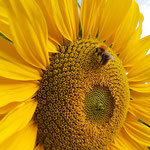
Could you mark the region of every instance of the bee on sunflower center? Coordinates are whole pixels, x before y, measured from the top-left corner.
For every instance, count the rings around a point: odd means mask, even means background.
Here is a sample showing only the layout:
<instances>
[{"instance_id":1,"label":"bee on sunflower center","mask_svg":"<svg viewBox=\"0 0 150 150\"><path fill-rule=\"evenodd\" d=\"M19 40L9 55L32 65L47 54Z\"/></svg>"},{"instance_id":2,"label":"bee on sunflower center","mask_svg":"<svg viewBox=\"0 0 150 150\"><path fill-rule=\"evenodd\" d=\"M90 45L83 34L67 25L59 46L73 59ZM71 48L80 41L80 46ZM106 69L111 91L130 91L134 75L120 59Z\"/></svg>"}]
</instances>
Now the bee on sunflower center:
<instances>
[{"instance_id":1,"label":"bee on sunflower center","mask_svg":"<svg viewBox=\"0 0 150 150\"><path fill-rule=\"evenodd\" d=\"M107 51L107 47L102 46L100 47L96 47L95 55L98 56L98 63L99 63L104 66L108 64L110 60L113 60L114 62L114 59L112 55Z\"/></svg>"}]
</instances>

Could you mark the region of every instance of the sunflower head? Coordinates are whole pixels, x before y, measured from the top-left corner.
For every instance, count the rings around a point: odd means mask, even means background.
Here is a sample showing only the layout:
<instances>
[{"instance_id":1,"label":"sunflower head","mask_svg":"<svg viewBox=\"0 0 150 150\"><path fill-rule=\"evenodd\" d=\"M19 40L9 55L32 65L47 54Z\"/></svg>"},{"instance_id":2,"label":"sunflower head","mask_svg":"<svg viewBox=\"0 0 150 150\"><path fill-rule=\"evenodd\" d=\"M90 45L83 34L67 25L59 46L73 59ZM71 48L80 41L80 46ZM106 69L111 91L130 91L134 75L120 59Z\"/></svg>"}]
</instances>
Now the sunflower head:
<instances>
[{"instance_id":1,"label":"sunflower head","mask_svg":"<svg viewBox=\"0 0 150 150\"><path fill-rule=\"evenodd\" d=\"M0 98L0 150L18 150L22 149L31 150L69 150L74 149L89 150L102 149L112 150L116 149L120 150L133 149L145 150L149 145L150 137L150 128L139 122L138 119L150 124L149 106L150 92L150 69L149 65L150 55L145 55L150 47L150 36L141 39L142 25L143 17L140 12L137 3L133 0L82 0L81 7L77 7L77 0L32 0L28 1L22 0L0 0Z\"/></svg>"},{"instance_id":2,"label":"sunflower head","mask_svg":"<svg viewBox=\"0 0 150 150\"><path fill-rule=\"evenodd\" d=\"M63 148L71 146L78 148L97 148L95 147L103 148L108 145L119 131L125 119L128 107L129 99L129 89L126 75L121 62L109 46L106 50L97 48L105 45L104 43L100 43L96 40L89 39L87 40L78 40L68 45L60 47L59 53L52 55L50 59L51 64L47 70L43 72L43 76L40 82L40 88L36 95L35 99L39 101L34 115L34 119L38 126L38 143L43 143L47 147L53 147L57 145L57 148ZM104 62L109 60L109 63ZM112 57L114 59L108 60Z\"/></svg>"}]
</instances>

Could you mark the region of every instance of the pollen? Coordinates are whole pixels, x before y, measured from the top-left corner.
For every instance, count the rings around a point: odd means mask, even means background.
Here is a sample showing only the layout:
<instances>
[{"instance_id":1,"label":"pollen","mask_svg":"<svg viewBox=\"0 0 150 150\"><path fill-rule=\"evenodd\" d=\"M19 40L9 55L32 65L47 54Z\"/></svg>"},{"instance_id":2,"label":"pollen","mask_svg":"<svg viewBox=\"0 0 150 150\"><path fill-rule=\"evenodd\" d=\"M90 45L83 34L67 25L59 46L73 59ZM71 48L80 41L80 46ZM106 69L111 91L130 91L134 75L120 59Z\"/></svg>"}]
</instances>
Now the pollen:
<instances>
[{"instance_id":1,"label":"pollen","mask_svg":"<svg viewBox=\"0 0 150 150\"><path fill-rule=\"evenodd\" d=\"M61 47L59 49L59 53L53 54L50 59L50 65L45 72L43 70L43 75L39 85L40 87L34 98L38 103L34 116L34 120L38 127L37 140L37 144L42 144L45 150L57 149L58 150L64 149L68 150L73 149L104 149L109 145L121 128L125 120L128 108L129 100L129 88L125 70L124 69L121 62L118 57L111 48L107 47L104 43L100 43L96 40L92 39L82 39ZM108 58L113 58L107 64ZM102 48L106 46L106 50ZM97 48L99 48L99 53ZM104 55L109 55L109 57Z\"/></svg>"}]
</instances>

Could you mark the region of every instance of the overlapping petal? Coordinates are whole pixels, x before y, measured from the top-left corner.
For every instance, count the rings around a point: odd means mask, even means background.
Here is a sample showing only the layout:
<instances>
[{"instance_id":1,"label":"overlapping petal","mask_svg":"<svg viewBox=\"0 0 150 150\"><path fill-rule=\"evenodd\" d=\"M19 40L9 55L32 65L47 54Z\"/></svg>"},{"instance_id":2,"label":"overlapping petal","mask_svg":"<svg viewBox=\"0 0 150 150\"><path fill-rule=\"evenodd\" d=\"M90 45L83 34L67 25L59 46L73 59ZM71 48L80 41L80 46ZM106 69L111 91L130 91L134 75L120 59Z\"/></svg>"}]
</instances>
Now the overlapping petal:
<instances>
[{"instance_id":1,"label":"overlapping petal","mask_svg":"<svg viewBox=\"0 0 150 150\"><path fill-rule=\"evenodd\" d=\"M126 44L126 46L119 52L118 50L118 52L120 55L120 59L122 60L124 68L128 71L128 68L131 68L133 65L133 61L135 60L133 56L139 57L139 55L141 51L139 47L135 47L139 44L141 35L142 33L142 28L143 16L144 15L140 14L140 18L138 27L137 28L130 38ZM132 57L132 59L129 58ZM142 53L143 55L143 52Z\"/></svg>"},{"instance_id":2,"label":"overlapping petal","mask_svg":"<svg viewBox=\"0 0 150 150\"><path fill-rule=\"evenodd\" d=\"M8 15L7 17L6 12L3 2L3 0L0 0L0 33L4 34L5 36L11 40L12 39L12 35L10 29L9 23L8 20Z\"/></svg>"},{"instance_id":3,"label":"overlapping petal","mask_svg":"<svg viewBox=\"0 0 150 150\"><path fill-rule=\"evenodd\" d=\"M5 141L1 144L0 145L1 150L33 150L35 146L36 142L37 128L32 121L25 127L25 128L20 131L16 133L10 137Z\"/></svg>"},{"instance_id":4,"label":"overlapping petal","mask_svg":"<svg viewBox=\"0 0 150 150\"><path fill-rule=\"evenodd\" d=\"M39 5L41 8L46 19L47 25L48 25L49 39L53 41L55 45L56 43L62 46L64 38L70 41L76 40L78 34L79 26L79 22L78 13L77 4L76 0L66 0L62 1L56 0L55 1L51 0L36 0Z\"/></svg>"},{"instance_id":5,"label":"overlapping petal","mask_svg":"<svg viewBox=\"0 0 150 150\"><path fill-rule=\"evenodd\" d=\"M0 76L5 78L19 80L37 80L41 79L41 74L39 70L33 66L32 66L28 63L23 60L18 53L14 46L14 44L8 41L2 37L0 35L0 46L1 44L0 51Z\"/></svg>"},{"instance_id":6,"label":"overlapping petal","mask_svg":"<svg viewBox=\"0 0 150 150\"><path fill-rule=\"evenodd\" d=\"M3 109L4 110L7 112L6 110L7 106L6 105L10 106L7 104L11 103L16 102L22 102L34 96L34 95L39 88L38 83L36 82L26 81L22 81L12 80L5 78L1 78L0 76L0 98L1 96L0 103L0 112L1 114Z\"/></svg>"},{"instance_id":7,"label":"overlapping petal","mask_svg":"<svg viewBox=\"0 0 150 150\"><path fill-rule=\"evenodd\" d=\"M81 11L80 16L81 20L82 34L82 38L86 38L90 37L94 38L98 32L99 22L101 18L106 1L104 0L98 1L100 0L89 1L91 0L82 0L81 7Z\"/></svg>"},{"instance_id":8,"label":"overlapping petal","mask_svg":"<svg viewBox=\"0 0 150 150\"><path fill-rule=\"evenodd\" d=\"M19 102L13 102L11 103L10 103L2 107L0 107L0 115L4 116L3 115L5 116L8 112L9 112L21 103ZM1 119L0 118L0 120L1 120Z\"/></svg>"},{"instance_id":9,"label":"overlapping petal","mask_svg":"<svg viewBox=\"0 0 150 150\"><path fill-rule=\"evenodd\" d=\"M91 37L94 38L98 33L98 38L100 41L109 40L113 33L115 33L117 29L122 22L128 12L129 9L132 2L131 0L116 1L108 0L107 1L105 0L98 1L98 0L93 1L87 0L83 0L81 4L81 19L82 33L82 37L85 38ZM119 8L116 7L120 6L119 7Z\"/></svg>"},{"instance_id":10,"label":"overlapping petal","mask_svg":"<svg viewBox=\"0 0 150 150\"><path fill-rule=\"evenodd\" d=\"M117 53L121 53L124 48L125 50L125 46L126 47L129 40L133 34L136 30L137 25L140 19L140 13L138 5L135 1L134 2L133 0L130 8L126 16L123 21L120 25L115 34L113 41L112 40L113 44L112 49Z\"/></svg>"},{"instance_id":11,"label":"overlapping petal","mask_svg":"<svg viewBox=\"0 0 150 150\"><path fill-rule=\"evenodd\" d=\"M145 56L150 48L150 36L147 36L141 39L140 40L140 36L142 32L142 27L140 24L141 28L140 26L141 30L138 34L137 38L133 36L132 40L128 43L128 45L127 49L124 49L123 53L121 55L123 63L125 68L128 67L132 67L137 66L137 64L143 61L144 59L145 61ZM136 32L135 35L136 37ZM138 30L137 31L138 33Z\"/></svg>"},{"instance_id":12,"label":"overlapping petal","mask_svg":"<svg viewBox=\"0 0 150 150\"><path fill-rule=\"evenodd\" d=\"M37 145L39 146L36 146L34 150L44 150L43 146L41 145Z\"/></svg>"},{"instance_id":13,"label":"overlapping petal","mask_svg":"<svg viewBox=\"0 0 150 150\"><path fill-rule=\"evenodd\" d=\"M137 118L150 125L150 114L149 116L150 112L150 107L149 109L150 105L150 99L146 100L148 99L133 99L130 103L129 112L131 113Z\"/></svg>"},{"instance_id":14,"label":"overlapping petal","mask_svg":"<svg viewBox=\"0 0 150 150\"><path fill-rule=\"evenodd\" d=\"M53 53L58 53L57 48L58 50L58 45L57 44L53 42L49 39L48 42L48 52Z\"/></svg>"},{"instance_id":15,"label":"overlapping petal","mask_svg":"<svg viewBox=\"0 0 150 150\"><path fill-rule=\"evenodd\" d=\"M149 83L141 82L129 82L130 89L132 90L131 93L131 97L133 95L134 98L134 94L132 93L137 92L143 94L141 93L146 94L148 94L150 91L150 84ZM140 97L136 97L138 101L139 98Z\"/></svg>"},{"instance_id":16,"label":"overlapping petal","mask_svg":"<svg viewBox=\"0 0 150 150\"><path fill-rule=\"evenodd\" d=\"M111 150L123 150L121 149L126 150L139 150L137 149L141 150L139 149L143 150L147 150L148 149L147 146L142 145L135 141L128 135L124 129L123 127L120 132L109 147L110 149Z\"/></svg>"},{"instance_id":17,"label":"overlapping petal","mask_svg":"<svg viewBox=\"0 0 150 150\"><path fill-rule=\"evenodd\" d=\"M112 34L116 32L119 26L120 25L127 14L132 3L132 0L123 0L119 1L113 0L107 0L106 3L105 7L104 5L104 9L102 13L102 14L100 13L96 15L101 15L101 16L99 24L99 32L98 39L101 41L105 41L105 40L107 41L112 35Z\"/></svg>"},{"instance_id":18,"label":"overlapping petal","mask_svg":"<svg viewBox=\"0 0 150 150\"><path fill-rule=\"evenodd\" d=\"M128 71L128 78L129 82L149 82L150 80L150 55L146 55L145 58L140 61Z\"/></svg>"},{"instance_id":19,"label":"overlapping petal","mask_svg":"<svg viewBox=\"0 0 150 150\"><path fill-rule=\"evenodd\" d=\"M150 142L149 144L150 140L150 128L147 126L139 122L136 117L135 117L130 113L128 113L127 118L124 125L124 129L130 138L136 142L144 146L149 146Z\"/></svg>"},{"instance_id":20,"label":"overlapping petal","mask_svg":"<svg viewBox=\"0 0 150 150\"><path fill-rule=\"evenodd\" d=\"M36 108L37 104L37 102L32 100L33 101L31 101L24 103L23 103L19 105L7 114L0 122L0 144L1 144L11 136L17 132L18 132L24 128L28 124L32 117Z\"/></svg>"},{"instance_id":21,"label":"overlapping petal","mask_svg":"<svg viewBox=\"0 0 150 150\"><path fill-rule=\"evenodd\" d=\"M42 145L35 146L37 127L30 123L37 105L37 103L32 98L35 93L38 89L38 84L34 81L41 79L41 69L45 69L49 65L48 52L57 52L57 46L69 41L73 42L78 36L79 20L76 0L66 0L62 1L58 0L36 0L36 2L33 0L28 1L22 0L15 1L13 0L0 0L0 9L2 10L0 13L0 32L4 33L8 38L12 39L13 43L8 42L5 38L0 37L1 50L0 51L0 80L1 84L0 89L0 118L3 118L0 122L0 147L4 150L9 150L14 149L18 150L22 149L27 150L43 150ZM140 39L142 27L143 16L140 14L138 6L136 2L131 0L120 0L122 1L105 0L97 1L83 0L81 7L81 16L82 38L86 38L90 37L95 38L97 34L99 40L102 41L106 40L106 43L113 43L112 47L114 51L121 54L120 57L123 62L125 68L127 68L130 87L131 89L131 96L133 99L130 104L129 112L124 126L121 131L112 144L108 149L114 150L118 149L118 150L122 149L126 150L130 149L134 150L141 149L145 149L149 146L150 136L150 128L138 122L137 119L140 119L149 124L150 117L149 116L150 112L149 108L150 100L147 98L150 97L149 91L150 87L144 83L150 81L150 55L145 56L145 55L150 47L150 36ZM148 95L143 101L141 97L137 98L140 93ZM137 27L137 22L140 25Z\"/></svg>"},{"instance_id":22,"label":"overlapping petal","mask_svg":"<svg viewBox=\"0 0 150 150\"><path fill-rule=\"evenodd\" d=\"M27 62L33 66L37 68L38 68L47 69L45 68L49 65L48 56L48 49L47 44L48 36L46 23L44 18L40 9L34 0L27 1L23 0L13 1L15 0L9 0L7 1L2 1L4 2L4 6L6 10L6 14L8 17L9 22L12 33L13 41L17 51L20 56Z\"/></svg>"}]
</instances>

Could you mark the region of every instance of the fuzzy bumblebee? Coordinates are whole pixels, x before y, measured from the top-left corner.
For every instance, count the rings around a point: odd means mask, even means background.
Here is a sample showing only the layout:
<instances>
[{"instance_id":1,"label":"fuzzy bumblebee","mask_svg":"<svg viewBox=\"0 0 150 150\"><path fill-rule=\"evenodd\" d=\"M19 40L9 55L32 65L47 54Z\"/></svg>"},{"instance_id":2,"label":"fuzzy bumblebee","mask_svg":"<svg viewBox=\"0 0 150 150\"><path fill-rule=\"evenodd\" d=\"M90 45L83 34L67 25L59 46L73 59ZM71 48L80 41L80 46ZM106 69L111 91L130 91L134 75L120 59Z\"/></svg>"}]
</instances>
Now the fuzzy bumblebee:
<instances>
[{"instance_id":1,"label":"fuzzy bumblebee","mask_svg":"<svg viewBox=\"0 0 150 150\"><path fill-rule=\"evenodd\" d=\"M98 62L102 65L107 65L110 60L114 60L113 56L108 52L106 47L102 46L104 47L96 47L96 50L95 55L98 56Z\"/></svg>"}]
</instances>

